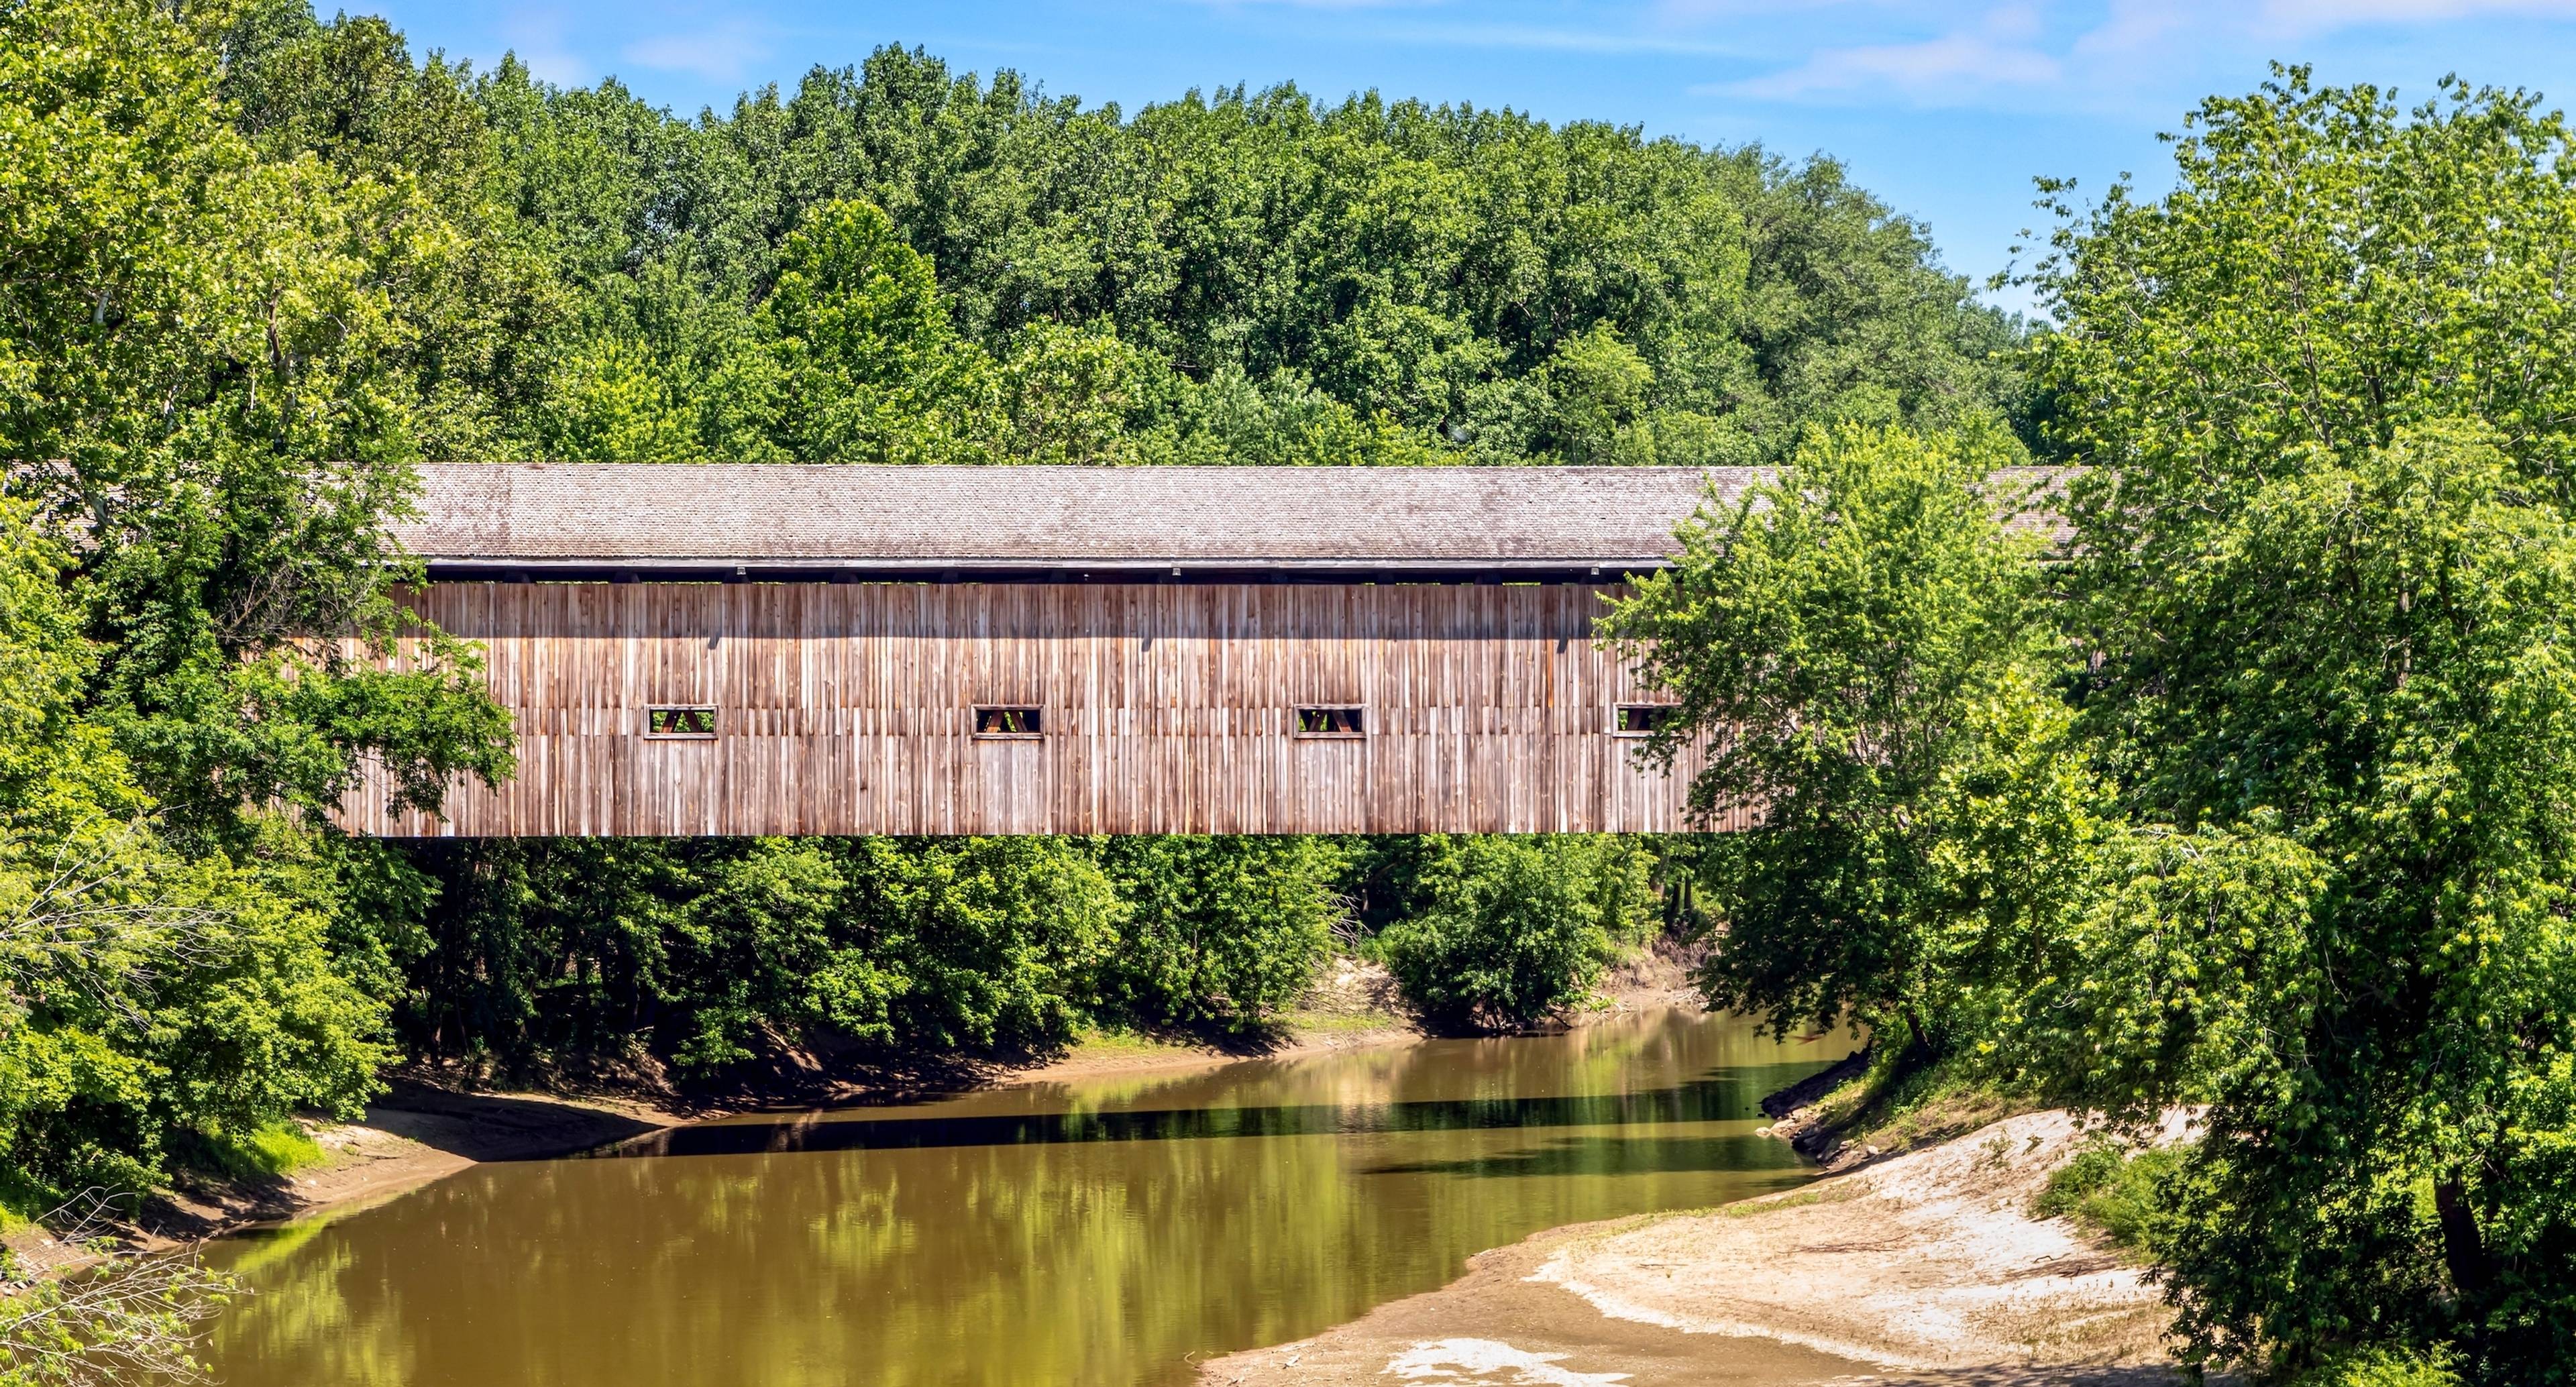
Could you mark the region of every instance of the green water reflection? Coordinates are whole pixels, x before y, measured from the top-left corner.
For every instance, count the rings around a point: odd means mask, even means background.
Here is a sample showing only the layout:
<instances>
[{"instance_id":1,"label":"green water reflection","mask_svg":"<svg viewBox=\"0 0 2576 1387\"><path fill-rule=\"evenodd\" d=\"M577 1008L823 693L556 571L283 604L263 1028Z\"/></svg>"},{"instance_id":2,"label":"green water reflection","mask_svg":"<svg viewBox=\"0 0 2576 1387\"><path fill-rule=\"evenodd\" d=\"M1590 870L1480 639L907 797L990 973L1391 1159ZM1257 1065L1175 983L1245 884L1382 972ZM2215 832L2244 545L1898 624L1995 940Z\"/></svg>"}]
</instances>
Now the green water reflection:
<instances>
[{"instance_id":1,"label":"green water reflection","mask_svg":"<svg viewBox=\"0 0 2576 1387\"><path fill-rule=\"evenodd\" d=\"M660 1387L665 1384L1187 1383L1190 1357L1298 1338L1456 1276L1468 1255L1556 1224L1719 1202L1806 1179L1785 1145L1755 1136L1758 1097L1842 1054L1840 1040L1775 1046L1735 1020L1662 1013L1544 1038L1464 1041L998 1091L919 1105L737 1120L673 1132L606 1157L484 1166L340 1220L226 1242L214 1254L256 1289L226 1314L212 1344L216 1370L234 1387L329 1383Z\"/></svg>"}]
</instances>

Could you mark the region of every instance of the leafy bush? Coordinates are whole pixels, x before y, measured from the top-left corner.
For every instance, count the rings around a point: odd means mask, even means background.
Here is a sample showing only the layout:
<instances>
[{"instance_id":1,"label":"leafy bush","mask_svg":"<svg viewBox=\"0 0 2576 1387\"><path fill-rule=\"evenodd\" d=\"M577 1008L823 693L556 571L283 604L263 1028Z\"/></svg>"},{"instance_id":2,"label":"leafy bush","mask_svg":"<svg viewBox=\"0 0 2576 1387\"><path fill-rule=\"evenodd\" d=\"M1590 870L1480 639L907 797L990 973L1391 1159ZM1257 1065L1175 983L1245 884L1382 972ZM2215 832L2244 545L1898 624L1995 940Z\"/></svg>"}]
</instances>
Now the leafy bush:
<instances>
[{"instance_id":1,"label":"leafy bush","mask_svg":"<svg viewBox=\"0 0 2576 1387\"><path fill-rule=\"evenodd\" d=\"M2380 1346L2337 1355L2321 1366L2291 1378L2291 1387L2461 1387L2464 1379L2452 1368L2450 1359L2443 1355L2426 1356L2408 1349Z\"/></svg>"},{"instance_id":2,"label":"leafy bush","mask_svg":"<svg viewBox=\"0 0 2576 1387\"><path fill-rule=\"evenodd\" d=\"M2159 1184L2181 1166L2184 1155L2182 1147L2154 1147L2136 1151L2114 1140L2102 1139L2087 1144L2068 1163L2054 1172L2033 1207L2039 1217L2069 1216L2093 1228L2119 1246L2152 1256L2162 1220L2168 1216L2158 1199Z\"/></svg>"},{"instance_id":3,"label":"leafy bush","mask_svg":"<svg viewBox=\"0 0 2576 1387\"><path fill-rule=\"evenodd\" d=\"M239 1178L282 1175L320 1163L325 1155L319 1143L297 1121L282 1118L237 1134L225 1132L191 1134L173 1145L173 1156L192 1169Z\"/></svg>"},{"instance_id":4,"label":"leafy bush","mask_svg":"<svg viewBox=\"0 0 2576 1387\"><path fill-rule=\"evenodd\" d=\"M1387 927L1376 945L1407 995L1438 1025L1527 1024L1583 1001L1622 948L1641 942L1650 926L1649 854L1632 838L1460 836L1427 840L1430 856L1417 867L1418 912Z\"/></svg>"},{"instance_id":5,"label":"leafy bush","mask_svg":"<svg viewBox=\"0 0 2576 1387\"><path fill-rule=\"evenodd\" d=\"M1114 947L1124 911L1111 884L1087 851L1071 840L1039 838L913 840L847 839L841 845L853 877L851 919L856 937L872 940L885 967L902 981L891 988L885 1015L890 1034L911 1046L1045 1045L1067 1040L1089 1006L1097 970Z\"/></svg>"},{"instance_id":6,"label":"leafy bush","mask_svg":"<svg viewBox=\"0 0 2576 1387\"><path fill-rule=\"evenodd\" d=\"M1237 1031L1259 1025L1298 1002L1331 948L1331 927L1340 914L1332 887L1348 856L1329 841L1309 838L1172 836L1111 839L1102 847L1102 859L1128 909L1119 947L1104 964L1100 1002L1139 1020L1168 1023L1213 1022Z\"/></svg>"}]
</instances>

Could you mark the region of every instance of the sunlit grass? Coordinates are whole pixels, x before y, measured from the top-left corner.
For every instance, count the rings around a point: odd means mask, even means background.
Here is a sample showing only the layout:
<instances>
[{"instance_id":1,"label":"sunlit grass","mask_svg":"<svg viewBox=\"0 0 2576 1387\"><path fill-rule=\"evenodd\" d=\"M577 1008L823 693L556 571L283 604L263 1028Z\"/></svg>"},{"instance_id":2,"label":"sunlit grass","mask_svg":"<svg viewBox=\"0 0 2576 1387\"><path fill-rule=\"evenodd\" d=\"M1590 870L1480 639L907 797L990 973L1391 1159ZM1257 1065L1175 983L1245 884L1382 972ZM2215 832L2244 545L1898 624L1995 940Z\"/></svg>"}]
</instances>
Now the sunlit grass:
<instances>
[{"instance_id":1,"label":"sunlit grass","mask_svg":"<svg viewBox=\"0 0 2576 1387\"><path fill-rule=\"evenodd\" d=\"M282 1176L324 1162L327 1153L301 1124L289 1119L276 1121L243 1133L199 1133L176 1151L185 1164L210 1174L239 1179Z\"/></svg>"},{"instance_id":2,"label":"sunlit grass","mask_svg":"<svg viewBox=\"0 0 2576 1387\"><path fill-rule=\"evenodd\" d=\"M1290 1012L1284 1019L1286 1026L1294 1032L1320 1034L1352 1034L1403 1029L1406 1024L1403 1018L1387 1012L1371 1010L1357 1011L1302 1011Z\"/></svg>"},{"instance_id":3,"label":"sunlit grass","mask_svg":"<svg viewBox=\"0 0 2576 1387\"><path fill-rule=\"evenodd\" d=\"M1181 1042L1122 1028L1090 1027L1077 1034L1067 1056L1111 1058L1146 1057L1192 1053L1194 1048Z\"/></svg>"},{"instance_id":4,"label":"sunlit grass","mask_svg":"<svg viewBox=\"0 0 2576 1387\"><path fill-rule=\"evenodd\" d=\"M1864 1191L1856 1184L1842 1184L1809 1189L1786 1195L1759 1197L1718 1206L1710 1211L1720 1217L1738 1219L1758 1216L1794 1208L1841 1203L1858 1198Z\"/></svg>"},{"instance_id":5,"label":"sunlit grass","mask_svg":"<svg viewBox=\"0 0 2576 1387\"><path fill-rule=\"evenodd\" d=\"M2107 1139L2090 1143L2053 1173L2032 1210L2038 1217L2070 1216L2132 1254L2153 1257L2167 1216L2157 1197L2159 1182L2182 1164L2186 1152L2179 1145L2134 1149Z\"/></svg>"}]
</instances>

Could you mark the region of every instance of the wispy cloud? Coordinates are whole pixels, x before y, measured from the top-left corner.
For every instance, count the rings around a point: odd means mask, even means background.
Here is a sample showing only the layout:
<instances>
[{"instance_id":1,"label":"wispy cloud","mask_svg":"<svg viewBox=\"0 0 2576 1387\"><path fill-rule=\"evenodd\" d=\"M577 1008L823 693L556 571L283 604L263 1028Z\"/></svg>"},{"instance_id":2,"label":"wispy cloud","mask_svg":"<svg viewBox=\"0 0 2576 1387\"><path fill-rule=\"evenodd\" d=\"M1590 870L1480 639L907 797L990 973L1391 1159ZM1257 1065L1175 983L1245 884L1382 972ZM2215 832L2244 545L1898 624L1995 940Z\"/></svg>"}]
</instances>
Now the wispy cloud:
<instances>
[{"instance_id":1,"label":"wispy cloud","mask_svg":"<svg viewBox=\"0 0 2576 1387\"><path fill-rule=\"evenodd\" d=\"M2041 46L2048 25L2038 6L2022 4L1995 7L1953 31L1915 40L1822 48L1795 65L1711 90L1760 99L1794 99L1851 95L1883 96L1892 93L1919 103L1939 103L1982 96L2000 88L2033 88L2057 85L2065 75L2064 62Z\"/></svg>"},{"instance_id":2,"label":"wispy cloud","mask_svg":"<svg viewBox=\"0 0 2576 1387\"><path fill-rule=\"evenodd\" d=\"M708 81L730 82L739 80L772 53L769 42L747 25L734 24L700 31L649 36L627 43L620 52L623 59L643 67L689 74Z\"/></svg>"},{"instance_id":3,"label":"wispy cloud","mask_svg":"<svg viewBox=\"0 0 2576 1387\"><path fill-rule=\"evenodd\" d=\"M1657 53L1691 56L1745 57L1749 54L1743 46L1685 34L1607 27L1593 30L1576 30L1557 27L1484 24L1420 24L1389 27L1379 37L1407 43L1613 55Z\"/></svg>"},{"instance_id":4,"label":"wispy cloud","mask_svg":"<svg viewBox=\"0 0 2576 1387\"><path fill-rule=\"evenodd\" d=\"M2110 110L2146 101L2160 108L2171 100L2164 79L2199 66L2214 52L2262 57L2289 45L2293 51L2339 33L2503 18L2576 21L2576 0L2113 0L2091 5L2068 0L1999 5L1933 4L1896 8L1868 0L1837 0L1846 21L1834 26L1863 40L1798 50L1789 43L1773 47L1775 67L1741 80L1695 87L1702 94L1757 100L1876 104L1894 100L1914 105ZM1662 12L1683 32L1707 32L1724 16L1760 12L1768 0L1656 0ZM1795 27L1768 31L1794 43Z\"/></svg>"},{"instance_id":5,"label":"wispy cloud","mask_svg":"<svg viewBox=\"0 0 2576 1387\"><path fill-rule=\"evenodd\" d=\"M2056 82L2063 71L2058 60L2033 48L1995 43L1982 37L1960 34L1912 43L1825 49L1794 68L1733 84L1731 90L1745 96L1779 99L1834 93L1895 90L1912 98L1936 100L1978 87L2047 85Z\"/></svg>"}]
</instances>

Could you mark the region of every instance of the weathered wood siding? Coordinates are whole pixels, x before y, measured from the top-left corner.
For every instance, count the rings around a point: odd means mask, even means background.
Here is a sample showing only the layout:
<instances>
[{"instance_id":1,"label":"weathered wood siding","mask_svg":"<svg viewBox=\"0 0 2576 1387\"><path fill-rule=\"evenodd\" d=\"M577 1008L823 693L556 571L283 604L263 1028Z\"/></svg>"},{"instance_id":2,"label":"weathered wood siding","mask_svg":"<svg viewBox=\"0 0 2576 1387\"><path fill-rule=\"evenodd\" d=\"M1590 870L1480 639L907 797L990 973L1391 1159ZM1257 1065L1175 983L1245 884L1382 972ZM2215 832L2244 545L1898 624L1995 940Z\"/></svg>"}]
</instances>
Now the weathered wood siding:
<instances>
[{"instance_id":1,"label":"weathered wood siding","mask_svg":"<svg viewBox=\"0 0 2576 1387\"><path fill-rule=\"evenodd\" d=\"M343 821L357 831L390 835L600 835L1665 831L1681 828L1688 762L1669 775L1637 761L1637 739L1612 735L1616 704L1646 700L1621 662L1591 637L1603 590L1583 586L906 584L438 583L411 598L424 617L486 647L491 690L518 720L520 774L496 792L472 785L451 794L445 821L386 815L381 783L352 792ZM648 705L713 704L720 733L712 742L646 738ZM1044 737L1008 741L971 735L976 704L1026 704L1044 709ZM1367 734L1357 740L1296 737L1293 709L1319 703L1365 707Z\"/></svg>"}]
</instances>

